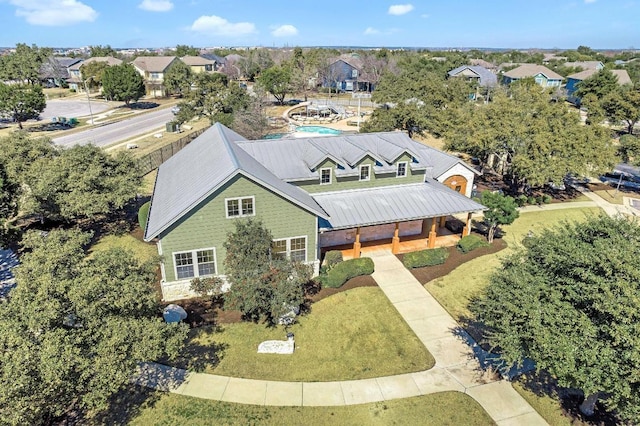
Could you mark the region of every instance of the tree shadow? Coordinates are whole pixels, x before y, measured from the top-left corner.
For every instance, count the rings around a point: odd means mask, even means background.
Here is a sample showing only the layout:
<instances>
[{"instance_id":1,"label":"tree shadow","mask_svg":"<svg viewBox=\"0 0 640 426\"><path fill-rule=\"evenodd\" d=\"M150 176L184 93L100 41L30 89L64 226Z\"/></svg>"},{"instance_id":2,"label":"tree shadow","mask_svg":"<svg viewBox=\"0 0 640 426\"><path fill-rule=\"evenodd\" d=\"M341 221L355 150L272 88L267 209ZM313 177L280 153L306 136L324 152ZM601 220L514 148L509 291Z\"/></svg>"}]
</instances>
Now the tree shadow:
<instances>
[{"instance_id":1,"label":"tree shadow","mask_svg":"<svg viewBox=\"0 0 640 426\"><path fill-rule=\"evenodd\" d=\"M78 422L72 424L121 425L125 425L130 423L134 418L138 416L143 409L149 406L153 406L160 398L162 393L145 387L134 385L129 385L111 397L107 408L90 419L83 419Z\"/></svg>"},{"instance_id":2,"label":"tree shadow","mask_svg":"<svg viewBox=\"0 0 640 426\"><path fill-rule=\"evenodd\" d=\"M144 102L138 102L130 103L127 108L134 109L151 109L155 108L159 106L159 104L155 102L148 102L142 101ZM123 107L123 108L128 106L125 105L121 106Z\"/></svg>"},{"instance_id":3,"label":"tree shadow","mask_svg":"<svg viewBox=\"0 0 640 426\"><path fill-rule=\"evenodd\" d=\"M209 368L215 368L223 358L226 350L230 346L226 343L213 342L208 344L202 344L195 341L201 336L224 331L222 327L213 325L214 326L205 326L191 330L189 340L185 345L180 355L175 360L163 360L159 362L175 367L197 372L202 372Z\"/></svg>"}]
</instances>

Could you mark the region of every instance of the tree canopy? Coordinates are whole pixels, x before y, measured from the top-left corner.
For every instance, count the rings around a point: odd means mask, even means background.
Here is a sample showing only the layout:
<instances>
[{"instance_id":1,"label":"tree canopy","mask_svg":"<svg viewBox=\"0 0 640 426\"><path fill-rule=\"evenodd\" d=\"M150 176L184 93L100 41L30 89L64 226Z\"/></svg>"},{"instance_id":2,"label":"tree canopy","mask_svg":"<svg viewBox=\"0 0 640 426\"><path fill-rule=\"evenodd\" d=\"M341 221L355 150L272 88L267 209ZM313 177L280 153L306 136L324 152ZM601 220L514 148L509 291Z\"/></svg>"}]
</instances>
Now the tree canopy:
<instances>
[{"instance_id":1,"label":"tree canopy","mask_svg":"<svg viewBox=\"0 0 640 426\"><path fill-rule=\"evenodd\" d=\"M53 54L51 48L40 48L35 45L29 46L27 44L17 43L15 52L5 56L0 57L0 81L10 81L18 83L39 84L41 69L46 60Z\"/></svg>"},{"instance_id":2,"label":"tree canopy","mask_svg":"<svg viewBox=\"0 0 640 426\"><path fill-rule=\"evenodd\" d=\"M194 79L193 74L190 67L181 61L174 61L167 71L164 75L163 83L166 89L172 93L176 93L182 95L190 90Z\"/></svg>"},{"instance_id":3,"label":"tree canopy","mask_svg":"<svg viewBox=\"0 0 640 426\"><path fill-rule=\"evenodd\" d=\"M617 410L620 416L632 423L640 423L640 377L637 372L640 360L640 306L637 301L640 290L640 271L636 266L640 250L640 228L638 224L625 218L614 219L604 216L590 217L583 223L568 223L525 238L521 249L503 261L502 267L492 276L485 295L471 308L488 328L486 336L492 345L499 348L504 359L510 363L520 363L527 357L535 361L537 369L549 372L564 387L582 389L587 397L583 410L589 414L597 397L603 397L607 407Z\"/></svg>"},{"instance_id":4,"label":"tree canopy","mask_svg":"<svg viewBox=\"0 0 640 426\"><path fill-rule=\"evenodd\" d=\"M124 101L127 106L132 101L136 101L145 95L145 88L143 78L135 69L132 64L121 64L109 67L105 69L102 78L103 94L108 99L119 101Z\"/></svg>"},{"instance_id":5,"label":"tree canopy","mask_svg":"<svg viewBox=\"0 0 640 426\"><path fill-rule=\"evenodd\" d=\"M117 53L111 46L107 44L108 45L102 46L103 45L90 46L90 57L107 57L111 56L113 57L117 57Z\"/></svg>"},{"instance_id":6,"label":"tree canopy","mask_svg":"<svg viewBox=\"0 0 640 426\"><path fill-rule=\"evenodd\" d=\"M631 90L623 90L612 92L603 98L600 103L606 117L613 126L619 123L625 123L628 134L633 134L634 127L640 120L640 89L633 89Z\"/></svg>"},{"instance_id":7,"label":"tree canopy","mask_svg":"<svg viewBox=\"0 0 640 426\"><path fill-rule=\"evenodd\" d=\"M200 51L196 48L192 46L184 45L180 45L180 44L176 46L175 55L175 56L179 57L190 56L198 56Z\"/></svg>"},{"instance_id":8,"label":"tree canopy","mask_svg":"<svg viewBox=\"0 0 640 426\"><path fill-rule=\"evenodd\" d=\"M287 66L273 66L261 72L256 81L268 92L272 94L280 105L284 105L284 100L287 94L291 93L292 89L292 70Z\"/></svg>"},{"instance_id":9,"label":"tree canopy","mask_svg":"<svg viewBox=\"0 0 640 426\"><path fill-rule=\"evenodd\" d=\"M618 83L617 76L608 69L602 69L588 78L578 83L578 89L575 95L581 98L588 94L592 94L596 96L596 98L600 99L612 92L620 90L620 87Z\"/></svg>"},{"instance_id":10,"label":"tree canopy","mask_svg":"<svg viewBox=\"0 0 640 426\"><path fill-rule=\"evenodd\" d=\"M23 128L22 123L30 119L37 119L46 106L46 102L44 94L40 85L19 84L5 84L0 81L0 115L11 117L14 121L18 123L20 129Z\"/></svg>"},{"instance_id":11,"label":"tree canopy","mask_svg":"<svg viewBox=\"0 0 640 426\"><path fill-rule=\"evenodd\" d=\"M484 221L488 227L488 237L487 237L489 244L493 241L496 229L500 225L507 225L513 223L519 216L516 203L513 197L502 195L504 194L498 192L484 191L481 196L481 202L488 210L483 211Z\"/></svg>"},{"instance_id":12,"label":"tree canopy","mask_svg":"<svg viewBox=\"0 0 640 426\"><path fill-rule=\"evenodd\" d=\"M86 257L84 249L91 235L77 231L53 230L46 235L31 231L23 240L26 251L16 272L17 285L11 291L7 302L0 304L0 414L4 422L11 424L49 424L60 420L71 410L99 411L106 408L110 396L128 385L138 363L177 355L186 337L187 326L164 323L154 288L156 265L138 263L132 252L115 248Z\"/></svg>"},{"instance_id":13,"label":"tree canopy","mask_svg":"<svg viewBox=\"0 0 640 426\"><path fill-rule=\"evenodd\" d=\"M88 63L81 65L80 69L82 78L86 83L88 87L99 87L102 83L103 76L105 71L109 66L108 62L104 61L93 61Z\"/></svg>"}]
</instances>

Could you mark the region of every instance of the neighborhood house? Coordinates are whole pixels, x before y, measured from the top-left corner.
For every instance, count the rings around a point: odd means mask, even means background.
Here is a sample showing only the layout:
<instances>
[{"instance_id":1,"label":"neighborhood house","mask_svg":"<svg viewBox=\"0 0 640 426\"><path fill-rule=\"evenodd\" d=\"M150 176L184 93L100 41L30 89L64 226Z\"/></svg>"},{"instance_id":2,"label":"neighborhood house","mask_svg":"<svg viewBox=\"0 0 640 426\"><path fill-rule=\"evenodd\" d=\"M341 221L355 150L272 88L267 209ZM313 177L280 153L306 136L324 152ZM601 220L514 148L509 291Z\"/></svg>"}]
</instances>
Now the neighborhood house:
<instances>
[{"instance_id":1,"label":"neighborhood house","mask_svg":"<svg viewBox=\"0 0 640 426\"><path fill-rule=\"evenodd\" d=\"M156 241L161 260L163 300L173 300L193 296L189 288L191 278L207 276L224 276L225 241L236 220L249 217L259 218L274 236L273 255L313 264L317 274L324 251L338 249L353 257L359 257L365 244L386 244L393 253L400 253L405 239L429 249L436 246L438 238L457 237L469 233L471 213L485 208L470 198L476 171L459 159L414 141L402 132L356 134L302 139L248 140L219 123L213 126L159 167L145 232L145 241ZM446 228L448 221L461 214L464 221L455 236Z\"/></svg>"}]
</instances>

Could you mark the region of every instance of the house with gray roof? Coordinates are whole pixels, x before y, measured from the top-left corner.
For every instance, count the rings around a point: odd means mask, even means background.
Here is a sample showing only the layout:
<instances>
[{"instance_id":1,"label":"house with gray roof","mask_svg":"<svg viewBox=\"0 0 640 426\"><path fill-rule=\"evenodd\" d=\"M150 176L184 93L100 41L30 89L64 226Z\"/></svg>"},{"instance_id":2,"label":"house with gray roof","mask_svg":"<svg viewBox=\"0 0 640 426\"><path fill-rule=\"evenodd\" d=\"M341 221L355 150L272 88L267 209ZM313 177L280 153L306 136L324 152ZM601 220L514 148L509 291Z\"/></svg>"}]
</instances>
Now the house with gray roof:
<instances>
[{"instance_id":1,"label":"house with gray roof","mask_svg":"<svg viewBox=\"0 0 640 426\"><path fill-rule=\"evenodd\" d=\"M566 62L563 66L574 68L580 68L583 70L593 70L597 71L603 69L604 69L604 64L600 61L578 61L574 62Z\"/></svg>"},{"instance_id":2,"label":"house with gray roof","mask_svg":"<svg viewBox=\"0 0 640 426\"><path fill-rule=\"evenodd\" d=\"M70 78L68 80L69 88L76 91L83 89L83 83L84 81L82 77L81 68L83 65L87 65L96 62L105 62L109 66L120 65L123 61L117 58L110 56L105 57L92 57L87 59L83 61L78 62L68 68Z\"/></svg>"},{"instance_id":3,"label":"house with gray roof","mask_svg":"<svg viewBox=\"0 0 640 426\"><path fill-rule=\"evenodd\" d=\"M448 72L448 78L461 78L473 85L473 91L469 95L470 99L475 100L480 94L480 89L487 89L495 87L498 83L496 74L481 66L475 65L463 65Z\"/></svg>"},{"instance_id":4,"label":"house with gray roof","mask_svg":"<svg viewBox=\"0 0 640 426\"><path fill-rule=\"evenodd\" d=\"M161 259L163 300L174 300L192 296L189 283L195 277L218 276L224 278L225 241L228 233L234 230L234 222L249 217L259 218L274 237L273 254L313 265L317 273L323 254L328 250L339 249L351 257L360 257L367 245L386 244L393 253L403 252L403 243L412 240L412 248L417 242L426 248L433 247L445 238L450 242L469 232L471 213L483 210L483 206L469 198L477 172L458 158L416 142L401 132L358 134L311 138L247 140L218 122L159 167L144 235L145 241L156 241ZM445 228L454 215L462 215L464 229L455 236Z\"/></svg>"},{"instance_id":5,"label":"house with gray roof","mask_svg":"<svg viewBox=\"0 0 640 426\"><path fill-rule=\"evenodd\" d=\"M512 82L527 78L533 78L537 84L543 87L560 87L563 81L564 77L542 65L532 64L524 64L502 74L502 82L507 85L512 83Z\"/></svg>"}]
</instances>

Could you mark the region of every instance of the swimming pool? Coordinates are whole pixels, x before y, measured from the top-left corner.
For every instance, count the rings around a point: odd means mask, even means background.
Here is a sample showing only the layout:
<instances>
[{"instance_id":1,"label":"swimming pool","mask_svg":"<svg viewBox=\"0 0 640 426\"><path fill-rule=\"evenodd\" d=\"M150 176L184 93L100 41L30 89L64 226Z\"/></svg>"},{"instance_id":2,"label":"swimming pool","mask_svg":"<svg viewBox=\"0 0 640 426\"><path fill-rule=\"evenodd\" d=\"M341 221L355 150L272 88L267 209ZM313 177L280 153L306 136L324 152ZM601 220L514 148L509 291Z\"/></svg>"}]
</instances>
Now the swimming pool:
<instances>
[{"instance_id":1,"label":"swimming pool","mask_svg":"<svg viewBox=\"0 0 640 426\"><path fill-rule=\"evenodd\" d=\"M342 134L342 131L321 126L300 126L295 129L295 132L314 133L324 135L337 135Z\"/></svg>"},{"instance_id":2,"label":"swimming pool","mask_svg":"<svg viewBox=\"0 0 640 426\"><path fill-rule=\"evenodd\" d=\"M302 138L313 137L326 136L339 135L343 133L342 131L321 126L299 126L291 133L276 133L265 135L262 139L278 139L287 137Z\"/></svg>"}]
</instances>

